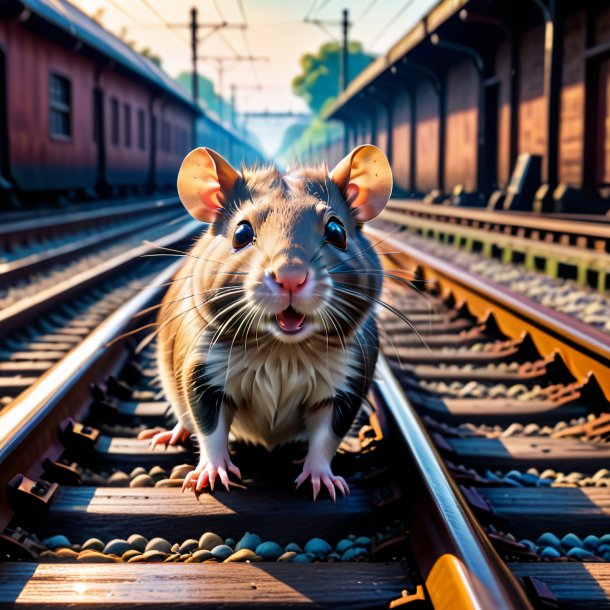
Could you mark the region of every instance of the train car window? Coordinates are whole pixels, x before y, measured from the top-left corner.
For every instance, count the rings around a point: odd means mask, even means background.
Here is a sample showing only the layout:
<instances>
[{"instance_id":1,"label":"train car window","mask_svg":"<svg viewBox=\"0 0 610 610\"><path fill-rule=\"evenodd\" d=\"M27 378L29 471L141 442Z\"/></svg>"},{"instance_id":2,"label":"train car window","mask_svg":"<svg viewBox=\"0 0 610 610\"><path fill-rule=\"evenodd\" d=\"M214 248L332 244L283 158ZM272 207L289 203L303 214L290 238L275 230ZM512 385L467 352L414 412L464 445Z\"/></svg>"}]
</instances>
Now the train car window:
<instances>
[{"instance_id":1,"label":"train car window","mask_svg":"<svg viewBox=\"0 0 610 610\"><path fill-rule=\"evenodd\" d=\"M129 104L124 104L124 143L126 148L131 148L131 134L132 136L131 129L131 108Z\"/></svg>"},{"instance_id":2,"label":"train car window","mask_svg":"<svg viewBox=\"0 0 610 610\"><path fill-rule=\"evenodd\" d=\"M115 98L110 99L111 121L111 143L117 147L119 143L119 101Z\"/></svg>"},{"instance_id":3,"label":"train car window","mask_svg":"<svg viewBox=\"0 0 610 610\"><path fill-rule=\"evenodd\" d=\"M146 145L145 136L145 114L144 110L138 110L138 143L140 150L145 150Z\"/></svg>"},{"instance_id":4,"label":"train car window","mask_svg":"<svg viewBox=\"0 0 610 610\"><path fill-rule=\"evenodd\" d=\"M71 136L71 84L68 79L56 74L50 74L49 83L49 131L51 136L60 139L69 139Z\"/></svg>"}]
</instances>

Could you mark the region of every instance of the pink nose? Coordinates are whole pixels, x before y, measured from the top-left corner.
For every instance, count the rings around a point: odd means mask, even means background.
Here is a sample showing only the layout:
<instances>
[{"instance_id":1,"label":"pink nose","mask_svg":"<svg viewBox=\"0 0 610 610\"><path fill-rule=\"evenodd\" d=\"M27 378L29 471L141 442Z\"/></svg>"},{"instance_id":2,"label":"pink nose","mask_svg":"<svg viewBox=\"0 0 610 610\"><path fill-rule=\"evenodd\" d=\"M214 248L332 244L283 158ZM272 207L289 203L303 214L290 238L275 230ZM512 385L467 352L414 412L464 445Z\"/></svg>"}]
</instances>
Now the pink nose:
<instances>
[{"instance_id":1,"label":"pink nose","mask_svg":"<svg viewBox=\"0 0 610 610\"><path fill-rule=\"evenodd\" d=\"M273 272L274 281L284 290L295 293L303 289L307 281L307 273L306 269L290 267L285 267Z\"/></svg>"}]
</instances>

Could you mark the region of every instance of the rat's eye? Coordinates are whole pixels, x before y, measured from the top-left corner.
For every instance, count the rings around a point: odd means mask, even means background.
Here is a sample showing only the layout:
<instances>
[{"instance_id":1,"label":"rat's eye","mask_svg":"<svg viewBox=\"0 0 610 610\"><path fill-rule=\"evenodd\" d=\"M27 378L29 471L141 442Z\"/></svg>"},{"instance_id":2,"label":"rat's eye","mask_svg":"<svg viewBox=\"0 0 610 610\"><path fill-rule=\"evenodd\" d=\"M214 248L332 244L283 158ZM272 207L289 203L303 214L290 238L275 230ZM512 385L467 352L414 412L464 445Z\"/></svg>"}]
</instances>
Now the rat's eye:
<instances>
[{"instance_id":1,"label":"rat's eye","mask_svg":"<svg viewBox=\"0 0 610 610\"><path fill-rule=\"evenodd\" d=\"M347 250L347 234L345 229L338 219L333 217L327 223L324 237L325 243L329 243L334 246L342 250Z\"/></svg>"},{"instance_id":2,"label":"rat's eye","mask_svg":"<svg viewBox=\"0 0 610 610\"><path fill-rule=\"evenodd\" d=\"M252 243L255 238L254 231L252 227L249 222L245 221L239 224L235 231L233 235L232 244L233 249L237 251Z\"/></svg>"}]
</instances>

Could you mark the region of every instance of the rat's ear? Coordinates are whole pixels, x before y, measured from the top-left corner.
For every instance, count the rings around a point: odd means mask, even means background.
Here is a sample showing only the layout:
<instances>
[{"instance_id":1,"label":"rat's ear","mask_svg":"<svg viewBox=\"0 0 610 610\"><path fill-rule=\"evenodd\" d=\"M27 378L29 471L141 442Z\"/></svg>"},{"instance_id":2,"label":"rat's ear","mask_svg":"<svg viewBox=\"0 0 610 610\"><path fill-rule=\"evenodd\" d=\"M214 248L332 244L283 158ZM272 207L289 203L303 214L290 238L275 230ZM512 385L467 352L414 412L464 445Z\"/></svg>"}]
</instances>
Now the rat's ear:
<instances>
[{"instance_id":1,"label":"rat's ear","mask_svg":"<svg viewBox=\"0 0 610 610\"><path fill-rule=\"evenodd\" d=\"M356 211L356 216L359 221L365 222L374 218L383 210L389 199L392 191L392 174L390 166L385 156L380 149L372 145L363 145L356 148L341 161L337 165L331 173L330 177L340 189L349 205Z\"/></svg>"},{"instance_id":2,"label":"rat's ear","mask_svg":"<svg viewBox=\"0 0 610 610\"><path fill-rule=\"evenodd\" d=\"M177 186L179 197L190 214L195 218L203 222L212 222L216 219L217 211L223 207L236 182L241 176L225 159L213 150L200 147L190 152L183 161L178 175Z\"/></svg>"}]
</instances>

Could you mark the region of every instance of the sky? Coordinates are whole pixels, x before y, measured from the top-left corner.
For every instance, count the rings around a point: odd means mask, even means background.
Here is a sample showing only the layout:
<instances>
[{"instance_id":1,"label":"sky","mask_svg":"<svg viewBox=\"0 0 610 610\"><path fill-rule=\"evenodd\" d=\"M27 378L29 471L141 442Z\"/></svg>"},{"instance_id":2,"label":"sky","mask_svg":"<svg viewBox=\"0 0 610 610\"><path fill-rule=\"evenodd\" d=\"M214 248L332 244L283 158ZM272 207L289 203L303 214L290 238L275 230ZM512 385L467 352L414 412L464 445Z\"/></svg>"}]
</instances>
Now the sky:
<instances>
[{"instance_id":1,"label":"sky","mask_svg":"<svg viewBox=\"0 0 610 610\"><path fill-rule=\"evenodd\" d=\"M348 9L351 26L349 38L363 43L365 51L376 55L383 54L398 40L435 4L436 0L127 0L70 0L89 16L102 9L101 23L114 34L126 28L128 39L135 41L137 48L149 47L161 57L164 70L174 77L181 72L191 70L190 30L185 27L189 21L191 7L196 6L201 27L199 31L199 56L218 57L253 56L263 58L255 62L226 61L222 81L224 98L229 99L232 84L236 85L236 104L239 112L285 111L308 112L306 104L292 93L289 82L300 73L299 60L304 53L315 52L322 44L341 37L340 22L342 9ZM276 148L286 124L273 124L250 121L247 126L263 137L263 143L268 152ZM218 93L220 85L216 61L199 61L199 70L214 82ZM247 25L247 29L228 29L213 31L205 25L224 22ZM331 23L319 25L304 23L305 17Z\"/></svg>"}]
</instances>

